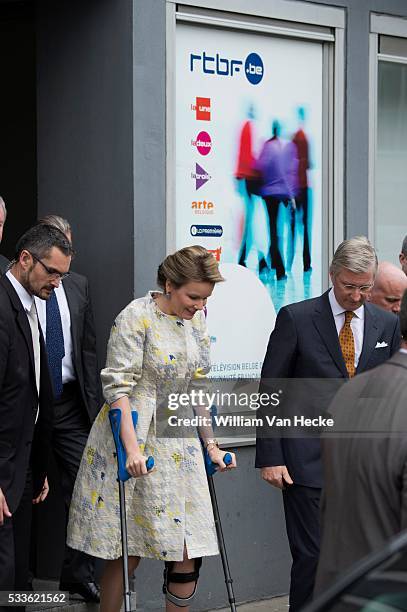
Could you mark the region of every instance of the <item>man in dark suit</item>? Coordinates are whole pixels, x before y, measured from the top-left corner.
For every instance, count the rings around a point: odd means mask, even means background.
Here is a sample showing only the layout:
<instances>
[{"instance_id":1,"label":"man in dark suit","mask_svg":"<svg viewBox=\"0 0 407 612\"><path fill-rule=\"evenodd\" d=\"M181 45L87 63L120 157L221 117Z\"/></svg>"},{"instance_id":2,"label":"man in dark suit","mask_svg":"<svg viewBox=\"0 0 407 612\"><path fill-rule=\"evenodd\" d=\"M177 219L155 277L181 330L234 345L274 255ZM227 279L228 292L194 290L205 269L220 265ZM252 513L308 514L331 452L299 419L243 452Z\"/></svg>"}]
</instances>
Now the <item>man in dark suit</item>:
<instances>
[{"instance_id":1,"label":"man in dark suit","mask_svg":"<svg viewBox=\"0 0 407 612\"><path fill-rule=\"evenodd\" d=\"M17 243L15 259L10 270L0 278L0 590L27 590L32 502L37 503L45 499L48 489L46 474L52 426L52 391L43 337L39 328L34 296L46 301L62 278L69 272L72 250L64 235L53 228L36 226L27 231Z\"/></svg>"},{"instance_id":2,"label":"man in dark suit","mask_svg":"<svg viewBox=\"0 0 407 612\"><path fill-rule=\"evenodd\" d=\"M400 324L403 341L400 350L390 360L376 368L357 377L342 387L335 397L329 410L335 422L334 431L324 434L322 442L322 455L325 483L321 501L322 511L322 526L321 550L317 573L315 593L319 593L328 587L354 563L366 555L383 547L388 539L407 528L407 291L401 302Z\"/></svg>"},{"instance_id":3,"label":"man in dark suit","mask_svg":"<svg viewBox=\"0 0 407 612\"><path fill-rule=\"evenodd\" d=\"M367 238L357 237L341 243L334 255L330 268L330 274L333 288L319 297L283 307L278 314L274 330L271 334L262 370L260 392L268 392L273 386L271 379L347 379L388 359L399 348L400 332L397 316L364 302L373 285L377 266L377 257ZM322 470L320 458L320 441L318 437L296 437L272 438L269 431L259 431L256 447L256 467L261 468L262 478L272 485L282 489L287 531L293 561L291 573L290 610L295 612L305 604L312 595L319 552L319 503L322 484ZM308 408L318 408L321 413L332 398L322 382L314 381L312 392L301 392L288 406L292 413L303 414L305 398ZM297 384L293 381L290 386L295 389Z\"/></svg>"},{"instance_id":4,"label":"man in dark suit","mask_svg":"<svg viewBox=\"0 0 407 612\"><path fill-rule=\"evenodd\" d=\"M4 225L6 220L7 212L6 208L5 203L2 197L0 195L0 242L1 244L3 233ZM0 274L4 274L6 272L9 262L7 258L0 254Z\"/></svg>"},{"instance_id":5,"label":"man in dark suit","mask_svg":"<svg viewBox=\"0 0 407 612\"><path fill-rule=\"evenodd\" d=\"M95 331L88 282L85 276L72 272L55 290L47 303L37 301L38 318L45 338L54 390L54 426L52 440L52 448L60 477L66 510L67 521L73 488L80 462L90 429L100 407L99 374L97 366ZM88 555L79 551L75 551L67 546L60 581L61 590L79 594L87 601L99 602L99 586L95 583L94 570L94 559ZM71 229L68 221L56 215L47 215L38 223L52 226L63 232L71 244Z\"/></svg>"}]
</instances>

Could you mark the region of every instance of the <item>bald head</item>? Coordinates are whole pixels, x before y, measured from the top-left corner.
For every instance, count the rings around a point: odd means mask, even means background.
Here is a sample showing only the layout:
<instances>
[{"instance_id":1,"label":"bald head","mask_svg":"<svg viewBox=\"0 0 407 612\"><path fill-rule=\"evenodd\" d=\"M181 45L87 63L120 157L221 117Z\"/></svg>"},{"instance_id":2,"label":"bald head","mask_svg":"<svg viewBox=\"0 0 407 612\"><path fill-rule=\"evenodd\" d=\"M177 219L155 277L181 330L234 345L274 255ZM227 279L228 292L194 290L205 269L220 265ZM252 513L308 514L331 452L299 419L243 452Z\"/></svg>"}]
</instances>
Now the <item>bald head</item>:
<instances>
[{"instance_id":1,"label":"bald head","mask_svg":"<svg viewBox=\"0 0 407 612\"><path fill-rule=\"evenodd\" d=\"M397 315L400 311L400 304L404 291L407 290L407 277L404 272L388 261L379 263L374 285L370 297L370 301L383 309L394 312Z\"/></svg>"}]
</instances>

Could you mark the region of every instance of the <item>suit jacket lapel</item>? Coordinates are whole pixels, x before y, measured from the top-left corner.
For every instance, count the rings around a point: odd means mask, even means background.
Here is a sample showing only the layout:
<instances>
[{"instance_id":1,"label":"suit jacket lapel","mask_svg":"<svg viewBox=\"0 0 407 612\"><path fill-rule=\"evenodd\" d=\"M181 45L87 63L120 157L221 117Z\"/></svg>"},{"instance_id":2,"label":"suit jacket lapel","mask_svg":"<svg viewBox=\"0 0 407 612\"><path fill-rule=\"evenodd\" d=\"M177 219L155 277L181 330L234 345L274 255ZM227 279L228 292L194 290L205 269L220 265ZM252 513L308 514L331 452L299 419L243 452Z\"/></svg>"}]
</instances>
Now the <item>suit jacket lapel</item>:
<instances>
[{"instance_id":1,"label":"suit jacket lapel","mask_svg":"<svg viewBox=\"0 0 407 612\"><path fill-rule=\"evenodd\" d=\"M375 348L378 338L379 332L376 317L370 308L370 306L366 301L364 311L365 315L364 328L363 343L362 350L356 372L357 373L364 371L372 352Z\"/></svg>"},{"instance_id":2,"label":"suit jacket lapel","mask_svg":"<svg viewBox=\"0 0 407 612\"><path fill-rule=\"evenodd\" d=\"M2 276L0 280L8 294L13 307L17 313L16 318L17 323L26 342L29 353L30 359L34 374L35 374L35 363L31 330L27 315L23 306L17 294L12 285L6 276Z\"/></svg>"},{"instance_id":3,"label":"suit jacket lapel","mask_svg":"<svg viewBox=\"0 0 407 612\"><path fill-rule=\"evenodd\" d=\"M319 298L313 318L314 324L319 333L321 338L325 345L333 360L341 371L344 377L348 377L348 373L346 368L339 342L338 335L328 296L329 291L327 291Z\"/></svg>"}]
</instances>

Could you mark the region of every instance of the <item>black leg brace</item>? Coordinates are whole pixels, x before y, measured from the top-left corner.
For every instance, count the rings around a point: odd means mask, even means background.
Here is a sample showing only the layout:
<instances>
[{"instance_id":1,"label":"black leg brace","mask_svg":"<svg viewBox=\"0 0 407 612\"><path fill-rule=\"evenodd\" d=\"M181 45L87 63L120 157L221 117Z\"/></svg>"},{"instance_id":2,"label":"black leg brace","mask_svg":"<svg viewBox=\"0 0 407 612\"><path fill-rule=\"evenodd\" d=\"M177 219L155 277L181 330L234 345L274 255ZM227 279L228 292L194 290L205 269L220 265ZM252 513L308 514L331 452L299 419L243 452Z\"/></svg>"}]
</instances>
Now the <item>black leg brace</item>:
<instances>
[{"instance_id":1,"label":"black leg brace","mask_svg":"<svg viewBox=\"0 0 407 612\"><path fill-rule=\"evenodd\" d=\"M197 584L199 576L199 571L202 564L202 558L194 558L195 566L194 571L186 573L174 572L173 570L175 562L165 562L163 592L165 595L167 600L180 607L186 607L192 602L195 596L197 588ZM192 594L187 597L178 597L169 591L169 583L188 583L190 582L195 582L194 588Z\"/></svg>"}]
</instances>

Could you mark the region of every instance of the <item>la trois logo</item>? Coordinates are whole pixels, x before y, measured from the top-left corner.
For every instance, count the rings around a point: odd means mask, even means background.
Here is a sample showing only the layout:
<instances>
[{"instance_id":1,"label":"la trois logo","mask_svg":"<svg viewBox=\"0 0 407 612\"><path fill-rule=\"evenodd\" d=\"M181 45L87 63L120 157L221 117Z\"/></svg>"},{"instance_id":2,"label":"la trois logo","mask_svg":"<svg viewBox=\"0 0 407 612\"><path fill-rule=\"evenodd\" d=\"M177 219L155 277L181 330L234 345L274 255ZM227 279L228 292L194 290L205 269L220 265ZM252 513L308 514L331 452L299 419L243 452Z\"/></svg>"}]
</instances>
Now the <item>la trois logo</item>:
<instances>
[{"instance_id":1,"label":"la trois logo","mask_svg":"<svg viewBox=\"0 0 407 612\"><path fill-rule=\"evenodd\" d=\"M191 104L191 110L194 110L196 114L196 119L204 121L210 121L211 117L211 99L202 97L196 97L196 104Z\"/></svg>"},{"instance_id":2,"label":"la trois logo","mask_svg":"<svg viewBox=\"0 0 407 612\"><path fill-rule=\"evenodd\" d=\"M196 162L195 168L195 172L191 172L191 178L195 179L195 189L197 190L199 189L212 178L206 170L201 166L197 163Z\"/></svg>"},{"instance_id":3,"label":"la trois logo","mask_svg":"<svg viewBox=\"0 0 407 612\"><path fill-rule=\"evenodd\" d=\"M200 53L190 53L190 72L201 71L205 74L212 75L233 77L244 71L245 75L247 79L251 84L256 85L261 82L264 74L264 66L261 57L256 53L251 53L247 56L245 61L238 59L233 59L224 57L218 52L212 55L203 51Z\"/></svg>"}]
</instances>

